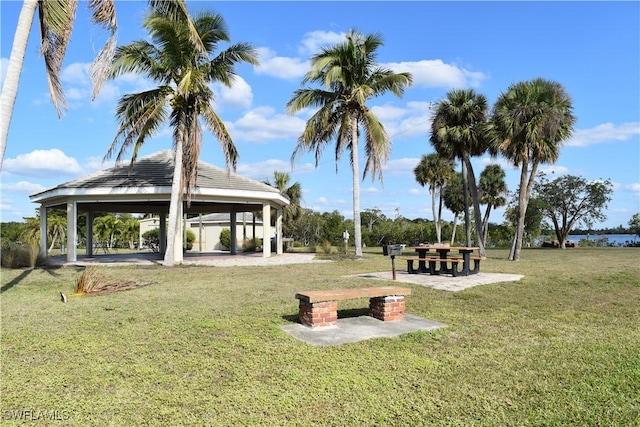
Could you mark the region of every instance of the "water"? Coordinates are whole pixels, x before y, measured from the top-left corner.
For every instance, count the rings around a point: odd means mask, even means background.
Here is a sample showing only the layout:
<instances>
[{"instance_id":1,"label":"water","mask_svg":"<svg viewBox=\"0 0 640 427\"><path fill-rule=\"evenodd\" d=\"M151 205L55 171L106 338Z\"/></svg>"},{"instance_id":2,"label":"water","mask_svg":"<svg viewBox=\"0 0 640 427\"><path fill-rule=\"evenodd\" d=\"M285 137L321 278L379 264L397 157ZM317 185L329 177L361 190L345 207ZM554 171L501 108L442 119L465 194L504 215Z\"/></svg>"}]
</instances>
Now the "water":
<instances>
[{"instance_id":1,"label":"water","mask_svg":"<svg viewBox=\"0 0 640 427\"><path fill-rule=\"evenodd\" d=\"M589 235L569 235L567 239L576 242L578 242L583 239L594 241L604 238L608 239L608 244L612 246L624 246L628 242L635 242L637 243L640 239L637 235L633 234L604 234L602 235L593 234Z\"/></svg>"}]
</instances>

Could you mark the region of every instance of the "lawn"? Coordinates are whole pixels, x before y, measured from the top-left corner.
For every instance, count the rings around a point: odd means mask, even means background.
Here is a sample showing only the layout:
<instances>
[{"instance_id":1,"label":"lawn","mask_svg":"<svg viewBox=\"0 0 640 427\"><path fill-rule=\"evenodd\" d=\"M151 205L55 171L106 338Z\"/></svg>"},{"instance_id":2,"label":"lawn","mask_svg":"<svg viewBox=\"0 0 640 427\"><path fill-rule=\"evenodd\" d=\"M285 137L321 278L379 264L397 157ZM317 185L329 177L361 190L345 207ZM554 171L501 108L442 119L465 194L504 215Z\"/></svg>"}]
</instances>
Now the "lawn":
<instances>
[{"instance_id":1,"label":"lawn","mask_svg":"<svg viewBox=\"0 0 640 427\"><path fill-rule=\"evenodd\" d=\"M412 425L623 426L640 425L640 249L634 248L525 249L519 262L506 261L507 251L490 249L482 271L524 274L522 281L480 286L456 293L412 285L406 312L449 325L444 329L319 348L301 342L281 330L279 326L296 321L298 290L395 284L348 277L352 274L390 270L390 259L379 254L367 253L362 261L342 260L330 263L263 267L108 267L100 270L111 278L155 282L139 289L60 301L60 292L72 293L81 269L71 268L1 271L1 409L5 426L36 420L42 425L106 426L183 425L324 425L333 426ZM341 317L362 314L366 299L341 303Z\"/></svg>"}]
</instances>

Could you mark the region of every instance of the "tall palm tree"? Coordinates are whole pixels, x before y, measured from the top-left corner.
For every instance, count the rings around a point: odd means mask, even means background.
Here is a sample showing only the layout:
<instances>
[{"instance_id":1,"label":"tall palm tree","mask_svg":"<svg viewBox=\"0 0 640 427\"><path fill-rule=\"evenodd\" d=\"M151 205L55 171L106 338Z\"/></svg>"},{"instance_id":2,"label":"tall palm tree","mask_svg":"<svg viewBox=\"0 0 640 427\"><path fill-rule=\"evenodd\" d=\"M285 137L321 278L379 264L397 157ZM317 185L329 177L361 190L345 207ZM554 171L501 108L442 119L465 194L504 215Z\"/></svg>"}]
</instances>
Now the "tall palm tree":
<instances>
[{"instance_id":1,"label":"tall palm tree","mask_svg":"<svg viewBox=\"0 0 640 427\"><path fill-rule=\"evenodd\" d=\"M498 208L506 205L507 184L505 180L506 174L500 165L496 164L491 164L484 169L480 175L479 183L480 203L486 205L486 208L482 223L483 227L484 242L485 248L487 243L488 229L489 219L492 208Z\"/></svg>"},{"instance_id":2,"label":"tall palm tree","mask_svg":"<svg viewBox=\"0 0 640 427\"><path fill-rule=\"evenodd\" d=\"M316 167L324 147L335 140L335 155L337 163L344 150L350 152L353 177L353 208L355 256L362 257L362 236L360 212L359 161L359 152L358 141L362 128L364 136L365 162L363 180L370 171L373 180L378 176L382 182L382 166L388 158L391 150L391 141L382 124L376 116L365 104L369 100L389 92L399 97L403 95L405 88L413 83L411 73L395 73L391 70L378 66L376 62L377 50L383 44L381 35L375 34L365 35L353 30L347 33L345 41L325 48L311 58L311 69L306 75L301 84L318 83L323 87L319 89L306 88L297 90L287 104L288 113L293 114L309 107L319 108L307 122L305 129L299 137L291 158L292 164L298 155L307 151L315 151Z\"/></svg>"},{"instance_id":3,"label":"tall palm tree","mask_svg":"<svg viewBox=\"0 0 640 427\"><path fill-rule=\"evenodd\" d=\"M290 204L284 207L282 216L283 224L283 228L289 233L293 227L292 224L302 215L304 211L301 205L302 199L302 189L301 185L298 181L290 185L290 177L289 173L280 171L274 171L273 183L268 179L264 181L264 183L276 188L289 199Z\"/></svg>"},{"instance_id":4,"label":"tall palm tree","mask_svg":"<svg viewBox=\"0 0 640 427\"><path fill-rule=\"evenodd\" d=\"M72 31L78 0L24 0L14 36L13 44L0 99L0 169L1 171L6 148L7 139L28 40L36 9L38 13L38 19L41 35L41 45L40 52L44 59L49 85L51 99L59 117L63 114L67 107L63 89L60 79L61 67ZM92 21L97 24L109 30L111 34L102 50L97 57L93 65L100 69L100 63L108 61L115 45L115 35L117 27L114 0L92 0L87 2L92 14Z\"/></svg>"},{"instance_id":5,"label":"tall palm tree","mask_svg":"<svg viewBox=\"0 0 640 427\"><path fill-rule=\"evenodd\" d=\"M447 181L455 174L453 160L445 158L436 153L432 153L428 155L423 155L418 165L414 168L414 172L417 182L422 186L428 185L431 196L432 206L432 212L436 229L436 236L438 244L442 243L441 231L442 227L441 221L443 204L443 191ZM438 199L438 207L436 210L436 199Z\"/></svg>"},{"instance_id":6,"label":"tall palm tree","mask_svg":"<svg viewBox=\"0 0 640 427\"><path fill-rule=\"evenodd\" d=\"M540 78L522 82L511 85L497 100L494 106L491 120L495 141L499 150L504 157L511 161L514 166L521 168L518 203L519 217L509 259L519 260L523 241L526 210L536 175L540 164L553 163L558 159L562 142L571 136L576 119L573 114L572 99L560 83Z\"/></svg>"},{"instance_id":7,"label":"tall palm tree","mask_svg":"<svg viewBox=\"0 0 640 427\"><path fill-rule=\"evenodd\" d=\"M490 147L490 141L487 135L487 126L488 104L485 96L477 93L472 89L456 89L448 92L446 97L436 105L432 126L430 141L437 152L444 157L452 159L460 159L462 164L463 191L465 203L465 219L466 241L467 246L471 246L471 238L468 193L472 196L474 207L474 219L476 231L476 238L480 255L485 256L484 240L482 230L482 223L479 205L479 197L474 173L470 158L484 154Z\"/></svg>"},{"instance_id":8,"label":"tall palm tree","mask_svg":"<svg viewBox=\"0 0 640 427\"><path fill-rule=\"evenodd\" d=\"M141 147L149 138L154 136L162 125L168 122L173 130L174 160L175 165L169 213L167 244L164 260L165 265L172 266L176 256L174 249L183 247L174 240L181 238L181 234L176 232L180 226L178 210L185 196L189 206L192 190L195 186L200 148L203 141L202 122L220 143L228 170L236 168L238 155L237 150L222 120L213 109L214 94L208 85L218 82L230 87L234 80L236 64L244 62L257 65L257 51L248 43L233 44L213 57L221 42L229 42L230 38L223 16L206 11L193 18L183 14L166 13L166 2L151 2L151 9L143 25L149 32L151 41L141 40L117 48L108 77L113 78L125 73L133 72L143 75L157 83L158 87L143 92L125 95L119 100L116 113L119 124L118 132L105 157L109 158L117 151L116 162L120 162L130 149L133 164ZM204 56L198 43L194 42L193 30L207 52Z\"/></svg>"}]
</instances>

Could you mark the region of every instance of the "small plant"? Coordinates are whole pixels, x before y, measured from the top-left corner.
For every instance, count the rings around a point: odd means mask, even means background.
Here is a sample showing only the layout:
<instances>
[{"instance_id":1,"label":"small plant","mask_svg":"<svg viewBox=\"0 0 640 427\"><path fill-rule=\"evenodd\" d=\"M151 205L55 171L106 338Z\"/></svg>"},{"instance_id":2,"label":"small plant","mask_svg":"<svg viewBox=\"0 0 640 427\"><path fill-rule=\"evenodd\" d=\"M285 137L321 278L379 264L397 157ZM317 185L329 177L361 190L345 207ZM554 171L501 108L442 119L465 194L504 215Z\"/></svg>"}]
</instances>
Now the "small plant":
<instances>
[{"instance_id":1,"label":"small plant","mask_svg":"<svg viewBox=\"0 0 640 427\"><path fill-rule=\"evenodd\" d=\"M76 282L75 290L74 294L80 295L97 290L105 281L105 277L102 273L98 271L97 267L87 267L83 272L79 278Z\"/></svg>"},{"instance_id":2,"label":"small plant","mask_svg":"<svg viewBox=\"0 0 640 427\"><path fill-rule=\"evenodd\" d=\"M333 247L331 243L328 240L324 240L321 245L316 246L316 253L322 253L328 255L332 253L333 251Z\"/></svg>"},{"instance_id":3,"label":"small plant","mask_svg":"<svg viewBox=\"0 0 640 427\"><path fill-rule=\"evenodd\" d=\"M38 244L32 242L27 244L9 243L3 243L0 252L1 267L10 268L24 268L26 267L33 268L38 265L42 265L46 264L46 258L40 257Z\"/></svg>"},{"instance_id":4,"label":"small plant","mask_svg":"<svg viewBox=\"0 0 640 427\"><path fill-rule=\"evenodd\" d=\"M246 252L253 252L257 250L258 245L258 241L254 238L255 239L248 239L244 240L242 246L242 250Z\"/></svg>"},{"instance_id":5,"label":"small plant","mask_svg":"<svg viewBox=\"0 0 640 427\"><path fill-rule=\"evenodd\" d=\"M192 230L188 229L186 231L186 236L185 249L190 251L193 247L194 242L196 237L194 232Z\"/></svg>"},{"instance_id":6,"label":"small plant","mask_svg":"<svg viewBox=\"0 0 640 427\"><path fill-rule=\"evenodd\" d=\"M232 247L231 246L231 233L230 229L226 228L225 228L221 230L220 235L220 243L223 247L228 248Z\"/></svg>"}]
</instances>

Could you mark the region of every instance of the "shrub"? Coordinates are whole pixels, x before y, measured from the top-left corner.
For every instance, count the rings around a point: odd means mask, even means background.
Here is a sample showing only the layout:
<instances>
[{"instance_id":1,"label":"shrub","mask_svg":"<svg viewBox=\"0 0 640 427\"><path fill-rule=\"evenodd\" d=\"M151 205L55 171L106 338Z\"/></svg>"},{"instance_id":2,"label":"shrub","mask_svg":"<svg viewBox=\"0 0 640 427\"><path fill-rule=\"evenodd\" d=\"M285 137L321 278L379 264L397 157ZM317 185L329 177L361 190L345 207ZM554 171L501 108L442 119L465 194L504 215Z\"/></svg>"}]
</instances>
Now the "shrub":
<instances>
[{"instance_id":1,"label":"shrub","mask_svg":"<svg viewBox=\"0 0 640 427\"><path fill-rule=\"evenodd\" d=\"M196 237L194 232L192 230L188 229L186 231L186 238L185 249L190 251L193 247L194 242Z\"/></svg>"},{"instance_id":2,"label":"shrub","mask_svg":"<svg viewBox=\"0 0 640 427\"><path fill-rule=\"evenodd\" d=\"M323 253L328 255L332 253L333 249L333 247L330 241L326 240L324 241L323 241L321 245L316 246L316 253Z\"/></svg>"},{"instance_id":3,"label":"shrub","mask_svg":"<svg viewBox=\"0 0 640 427\"><path fill-rule=\"evenodd\" d=\"M220 237L220 242L222 246L226 248L230 248L231 246L231 233L230 229L226 228L225 228L221 230Z\"/></svg>"},{"instance_id":4,"label":"shrub","mask_svg":"<svg viewBox=\"0 0 640 427\"><path fill-rule=\"evenodd\" d=\"M160 240L159 235L160 230L157 228L145 232L142 236L143 240L143 245L151 249L155 252L159 252L159 244Z\"/></svg>"},{"instance_id":5,"label":"shrub","mask_svg":"<svg viewBox=\"0 0 640 427\"><path fill-rule=\"evenodd\" d=\"M16 268L33 267L46 264L46 258L39 255L39 246L35 243L26 244L10 243L3 243L0 252L0 263L2 267L11 268Z\"/></svg>"},{"instance_id":6,"label":"shrub","mask_svg":"<svg viewBox=\"0 0 640 427\"><path fill-rule=\"evenodd\" d=\"M105 279L104 275L98 271L98 270L95 266L86 268L76 282L75 290L74 294L82 294L93 291L99 288Z\"/></svg>"},{"instance_id":7,"label":"shrub","mask_svg":"<svg viewBox=\"0 0 640 427\"><path fill-rule=\"evenodd\" d=\"M242 246L242 250L248 252L256 251L258 246L258 239L253 238L255 239L248 239L244 240Z\"/></svg>"}]
</instances>

